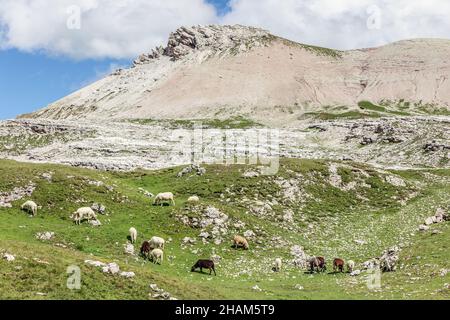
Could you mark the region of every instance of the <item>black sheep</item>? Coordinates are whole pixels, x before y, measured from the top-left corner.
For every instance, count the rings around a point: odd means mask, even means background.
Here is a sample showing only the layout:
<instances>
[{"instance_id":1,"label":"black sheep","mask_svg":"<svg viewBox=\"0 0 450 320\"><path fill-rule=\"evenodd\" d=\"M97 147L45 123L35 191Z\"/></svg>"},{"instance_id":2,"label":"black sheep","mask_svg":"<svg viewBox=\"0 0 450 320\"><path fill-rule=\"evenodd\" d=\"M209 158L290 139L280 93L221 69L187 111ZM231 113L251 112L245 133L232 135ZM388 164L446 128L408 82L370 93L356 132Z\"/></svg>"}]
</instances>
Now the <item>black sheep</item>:
<instances>
[{"instance_id":1,"label":"black sheep","mask_svg":"<svg viewBox=\"0 0 450 320\"><path fill-rule=\"evenodd\" d=\"M140 250L140 254L144 257L148 258L150 254L151 248L150 243L148 241L144 241L142 245Z\"/></svg>"},{"instance_id":2,"label":"black sheep","mask_svg":"<svg viewBox=\"0 0 450 320\"><path fill-rule=\"evenodd\" d=\"M191 272L195 272L196 269L200 268L200 272L204 273L203 272L203 269L209 269L210 271L209 275L211 275L213 271L216 277L215 265L213 261L209 260L198 260L196 264L191 268Z\"/></svg>"}]
</instances>

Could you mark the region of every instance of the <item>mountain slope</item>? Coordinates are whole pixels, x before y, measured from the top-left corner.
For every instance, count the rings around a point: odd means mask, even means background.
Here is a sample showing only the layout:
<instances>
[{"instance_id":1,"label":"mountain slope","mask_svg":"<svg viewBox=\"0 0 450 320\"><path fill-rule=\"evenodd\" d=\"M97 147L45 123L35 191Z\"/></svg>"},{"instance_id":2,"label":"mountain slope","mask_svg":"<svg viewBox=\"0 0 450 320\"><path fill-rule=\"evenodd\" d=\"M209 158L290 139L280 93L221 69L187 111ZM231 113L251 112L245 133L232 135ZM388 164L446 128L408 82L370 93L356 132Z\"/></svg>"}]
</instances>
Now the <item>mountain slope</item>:
<instances>
[{"instance_id":1,"label":"mountain slope","mask_svg":"<svg viewBox=\"0 0 450 320\"><path fill-rule=\"evenodd\" d=\"M303 45L276 37L263 30L240 26L200 26L191 28L181 28L171 35L166 48L157 48L150 54L143 55L136 60L132 68L118 71L107 77L62 99L35 113L21 116L25 118L73 119L81 118L102 119L116 118L189 119L223 118L240 115L268 125L295 121L306 113L323 111L324 107L334 107L349 110L359 110L358 102L367 101L388 106L403 103L402 107L412 113L440 110L448 111L450 104L450 40L426 39L403 41L378 48L347 51L339 51Z\"/></svg>"},{"instance_id":2,"label":"mountain slope","mask_svg":"<svg viewBox=\"0 0 450 320\"><path fill-rule=\"evenodd\" d=\"M151 172L142 170L126 173L103 172L57 165L27 164L0 160L0 257L6 253L16 256L12 262L0 258L0 299L148 299L150 294L155 297L149 286L154 283L179 299L409 299L449 299L450 265L448 243L450 236L449 221L432 225L429 231L417 232L419 224L439 208L448 209L450 204L447 191L450 183L450 170L412 171L385 171L353 162L319 161L283 159L278 176L244 178L245 172L259 168L248 166L206 166L206 173L203 177L195 174L177 177L180 167ZM382 274L381 290L369 290L366 285L368 272L352 278L349 274L333 274L331 264L332 258L354 259L358 270L363 270L363 262L380 255L383 250L394 245L402 247L397 271ZM162 265L153 265L138 255L139 244L155 235L166 238L165 259ZM306 255L323 255L329 263L329 272L311 275L293 263L297 256L296 246L301 246ZM70 213L82 206L90 206L95 202L106 206L105 215L99 215L100 228L85 223L76 226L69 218ZM216 277L190 272L190 267L198 260L220 255ZM176 206L151 206L152 200L145 195L140 188L156 193L171 190L176 194ZM117 263L121 270L136 273L132 279L103 273L101 269L86 264L85 260ZM81 290L69 290L66 286L69 275L65 272L70 265L81 268ZM231 239L235 233L250 235L250 251L231 249ZM134 255L125 255L124 248L131 225L139 231ZM31 198L42 207L35 218L31 218L20 209L20 204ZM29 184L34 186L32 193L3 203L4 198ZM271 269L275 257L283 258L283 271L275 273ZM36 239L35 234L48 231L56 234L48 241ZM191 206L185 200L194 193L200 196L201 204ZM222 214L211 224L211 214ZM252 290L256 284L262 291ZM209 237L199 236L206 231Z\"/></svg>"}]
</instances>

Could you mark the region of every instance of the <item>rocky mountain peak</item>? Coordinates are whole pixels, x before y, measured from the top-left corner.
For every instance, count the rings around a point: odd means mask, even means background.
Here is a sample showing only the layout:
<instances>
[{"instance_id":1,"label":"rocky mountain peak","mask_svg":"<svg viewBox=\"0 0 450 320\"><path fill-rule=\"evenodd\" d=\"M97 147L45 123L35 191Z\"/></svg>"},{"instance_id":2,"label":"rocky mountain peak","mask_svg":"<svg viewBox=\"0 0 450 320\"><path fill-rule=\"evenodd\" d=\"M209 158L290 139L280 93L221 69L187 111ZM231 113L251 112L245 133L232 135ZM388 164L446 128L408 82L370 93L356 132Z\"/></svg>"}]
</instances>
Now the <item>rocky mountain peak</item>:
<instances>
[{"instance_id":1,"label":"rocky mountain peak","mask_svg":"<svg viewBox=\"0 0 450 320\"><path fill-rule=\"evenodd\" d=\"M255 47L259 47L267 45L274 37L268 31L257 28L238 25L224 25L215 25L203 26L181 27L174 32L170 34L167 46L154 48L151 53L141 55L138 59L134 61L134 65L145 64L154 59L157 59L162 56L167 56L176 61L196 51L208 50L211 55L223 53L228 53L235 54L247 51Z\"/></svg>"}]
</instances>

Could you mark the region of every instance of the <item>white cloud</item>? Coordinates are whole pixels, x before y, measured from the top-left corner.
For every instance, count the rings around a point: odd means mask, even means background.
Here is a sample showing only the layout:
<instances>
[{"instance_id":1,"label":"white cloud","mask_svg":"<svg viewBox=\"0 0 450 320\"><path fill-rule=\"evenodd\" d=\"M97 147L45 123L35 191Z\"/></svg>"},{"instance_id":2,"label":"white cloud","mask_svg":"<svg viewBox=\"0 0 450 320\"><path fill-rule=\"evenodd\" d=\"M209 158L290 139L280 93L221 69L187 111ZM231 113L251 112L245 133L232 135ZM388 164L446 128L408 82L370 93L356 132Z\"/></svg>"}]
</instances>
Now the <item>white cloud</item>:
<instances>
[{"instance_id":1,"label":"white cloud","mask_svg":"<svg viewBox=\"0 0 450 320\"><path fill-rule=\"evenodd\" d=\"M216 13L214 7L208 4L203 0L60 0L0 0L0 42L0 48L17 48L24 51L43 50L48 53L67 56L74 58L130 58L148 51L156 45L165 43L170 32L182 25L205 24L216 22ZM77 27L73 20L75 11L67 11L75 5L81 9L81 29L69 29L66 25Z\"/></svg>"},{"instance_id":2,"label":"white cloud","mask_svg":"<svg viewBox=\"0 0 450 320\"><path fill-rule=\"evenodd\" d=\"M430 0L426 1L416 0L285 0L281 1L269 0L230 0L232 11L224 19L224 23L237 23L250 24L262 27L278 35L305 43L340 49L350 49L376 46L403 39L431 37L450 38L450 2L446 0ZM379 24L380 28L376 28Z\"/></svg>"},{"instance_id":3,"label":"white cloud","mask_svg":"<svg viewBox=\"0 0 450 320\"><path fill-rule=\"evenodd\" d=\"M446 0L238 0L230 0L231 12L221 17L206 0L16 0L0 0L0 48L17 48L24 51L44 51L49 54L61 55L79 59L86 58L132 58L143 52L147 52L156 45L165 44L169 33L181 25L207 24L212 23L232 24L237 23L262 27L269 30L273 33L300 42L341 49L348 49L375 46L407 38L428 37L450 38L450 1ZM67 28L68 19L72 16L66 11L74 4L81 8L81 30ZM69 25L76 26L76 21L69 19Z\"/></svg>"}]
</instances>

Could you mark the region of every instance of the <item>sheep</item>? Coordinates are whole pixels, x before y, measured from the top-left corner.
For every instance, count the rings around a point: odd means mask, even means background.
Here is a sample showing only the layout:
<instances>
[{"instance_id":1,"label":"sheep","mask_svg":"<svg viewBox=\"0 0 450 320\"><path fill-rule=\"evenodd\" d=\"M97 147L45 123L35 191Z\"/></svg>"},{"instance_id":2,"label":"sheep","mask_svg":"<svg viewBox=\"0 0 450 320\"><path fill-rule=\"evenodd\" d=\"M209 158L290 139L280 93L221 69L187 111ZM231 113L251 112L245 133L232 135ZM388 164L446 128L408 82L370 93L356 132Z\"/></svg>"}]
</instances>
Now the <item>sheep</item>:
<instances>
[{"instance_id":1,"label":"sheep","mask_svg":"<svg viewBox=\"0 0 450 320\"><path fill-rule=\"evenodd\" d=\"M191 272L195 272L195 270L199 268L201 273L203 273L203 268L207 269L210 271L209 275L211 275L213 271L216 277L215 265L213 261L211 260L198 260L195 265L191 268Z\"/></svg>"},{"instance_id":2,"label":"sheep","mask_svg":"<svg viewBox=\"0 0 450 320\"><path fill-rule=\"evenodd\" d=\"M165 240L163 238L154 236L154 237L151 238L149 242L151 250L152 249L154 249L159 248L164 250L165 244Z\"/></svg>"},{"instance_id":3,"label":"sheep","mask_svg":"<svg viewBox=\"0 0 450 320\"><path fill-rule=\"evenodd\" d=\"M192 204L195 203L199 203L200 201L199 197L197 196L192 196L188 198L187 202Z\"/></svg>"},{"instance_id":4,"label":"sheep","mask_svg":"<svg viewBox=\"0 0 450 320\"><path fill-rule=\"evenodd\" d=\"M354 270L355 266L355 262L352 260L348 260L347 263L347 268L349 273L352 273Z\"/></svg>"},{"instance_id":5,"label":"sheep","mask_svg":"<svg viewBox=\"0 0 450 320\"><path fill-rule=\"evenodd\" d=\"M167 193L160 193L156 196L153 204L155 205L159 205L163 206L165 202L167 202L171 203L175 206L174 196L173 193L169 192L165 192Z\"/></svg>"},{"instance_id":6,"label":"sheep","mask_svg":"<svg viewBox=\"0 0 450 320\"><path fill-rule=\"evenodd\" d=\"M339 272L344 272L344 268L345 264L344 260L343 260L339 258L335 258L333 262L333 272L336 273L338 269Z\"/></svg>"},{"instance_id":7,"label":"sheep","mask_svg":"<svg viewBox=\"0 0 450 320\"><path fill-rule=\"evenodd\" d=\"M319 261L319 265L321 272L325 272L327 269L326 265L326 261L324 257L317 257L318 261Z\"/></svg>"},{"instance_id":8,"label":"sheep","mask_svg":"<svg viewBox=\"0 0 450 320\"><path fill-rule=\"evenodd\" d=\"M326 262L324 258L322 257L312 257L311 259L310 257L309 264L310 272L313 273L315 272L313 271L320 272L325 272L326 270Z\"/></svg>"},{"instance_id":9,"label":"sheep","mask_svg":"<svg viewBox=\"0 0 450 320\"><path fill-rule=\"evenodd\" d=\"M133 227L129 229L131 243L135 243L137 239L137 230Z\"/></svg>"},{"instance_id":10,"label":"sheep","mask_svg":"<svg viewBox=\"0 0 450 320\"><path fill-rule=\"evenodd\" d=\"M38 207L36 203L32 201L27 201L21 206L21 210L31 213L32 213L33 216L36 216L37 214Z\"/></svg>"},{"instance_id":11,"label":"sheep","mask_svg":"<svg viewBox=\"0 0 450 320\"><path fill-rule=\"evenodd\" d=\"M319 272L319 260L315 257L311 257L308 262L309 264L310 273L314 273L314 271Z\"/></svg>"},{"instance_id":12,"label":"sheep","mask_svg":"<svg viewBox=\"0 0 450 320\"><path fill-rule=\"evenodd\" d=\"M93 210L89 207L85 207L79 209L71 215L71 217L77 225L81 224L81 221L86 220L90 221L91 220L97 220L97 216Z\"/></svg>"},{"instance_id":13,"label":"sheep","mask_svg":"<svg viewBox=\"0 0 450 320\"><path fill-rule=\"evenodd\" d=\"M239 247L243 247L246 251L247 250L249 249L249 245L247 239L241 236L237 235L233 237L233 244L236 249Z\"/></svg>"},{"instance_id":14,"label":"sheep","mask_svg":"<svg viewBox=\"0 0 450 320\"><path fill-rule=\"evenodd\" d=\"M275 261L273 271L278 272L282 271L281 270L282 264L282 259L280 258L276 258Z\"/></svg>"},{"instance_id":15,"label":"sheep","mask_svg":"<svg viewBox=\"0 0 450 320\"><path fill-rule=\"evenodd\" d=\"M154 264L158 264L157 263L161 265L163 261L164 254L162 250L160 249L153 249L150 254L151 258L151 260Z\"/></svg>"},{"instance_id":16,"label":"sheep","mask_svg":"<svg viewBox=\"0 0 450 320\"><path fill-rule=\"evenodd\" d=\"M148 241L144 241L142 245L141 244L140 254L145 258L149 258L151 250L150 243Z\"/></svg>"}]
</instances>

